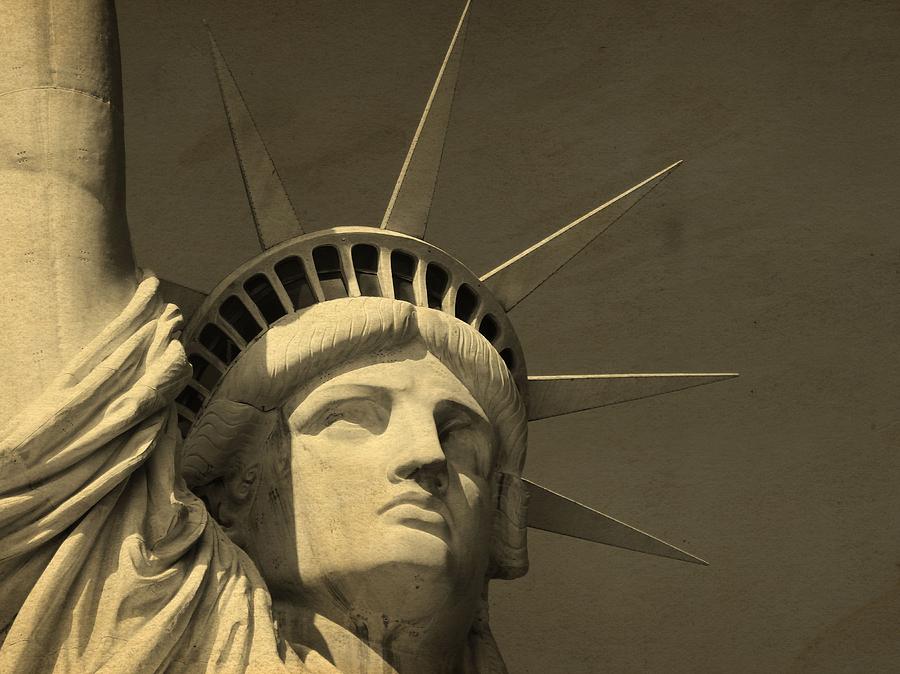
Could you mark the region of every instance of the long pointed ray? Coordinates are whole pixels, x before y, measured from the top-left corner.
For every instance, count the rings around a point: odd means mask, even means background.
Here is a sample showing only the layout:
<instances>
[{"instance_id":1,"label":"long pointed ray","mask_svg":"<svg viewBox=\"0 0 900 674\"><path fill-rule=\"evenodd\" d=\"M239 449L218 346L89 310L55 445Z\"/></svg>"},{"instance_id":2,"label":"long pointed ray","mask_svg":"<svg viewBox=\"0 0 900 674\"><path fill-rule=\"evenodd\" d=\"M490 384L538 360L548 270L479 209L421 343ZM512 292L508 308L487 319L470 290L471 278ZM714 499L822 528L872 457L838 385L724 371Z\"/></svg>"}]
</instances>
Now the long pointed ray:
<instances>
[{"instance_id":1,"label":"long pointed ray","mask_svg":"<svg viewBox=\"0 0 900 674\"><path fill-rule=\"evenodd\" d=\"M528 510L528 526L534 528L639 552L705 565L707 562L657 538L528 480L524 480L529 491Z\"/></svg>"},{"instance_id":2,"label":"long pointed ray","mask_svg":"<svg viewBox=\"0 0 900 674\"><path fill-rule=\"evenodd\" d=\"M424 238L436 180L440 164L458 76L470 2L467 2L437 77L405 159L382 221L381 228L404 233L420 238Z\"/></svg>"},{"instance_id":3,"label":"long pointed ray","mask_svg":"<svg viewBox=\"0 0 900 674\"><path fill-rule=\"evenodd\" d=\"M599 206L482 276L481 280L486 283L503 306L509 311L567 263L590 243L606 230L664 179L682 161L678 161L616 197Z\"/></svg>"},{"instance_id":4,"label":"long pointed ray","mask_svg":"<svg viewBox=\"0 0 900 674\"><path fill-rule=\"evenodd\" d=\"M537 420L659 395L726 380L736 377L737 373L659 373L655 374L608 374L528 376L528 420Z\"/></svg>"},{"instance_id":5,"label":"long pointed ray","mask_svg":"<svg viewBox=\"0 0 900 674\"><path fill-rule=\"evenodd\" d=\"M303 230L278 173L233 76L210 30L209 35L218 82L253 219L262 251L282 241L303 234Z\"/></svg>"},{"instance_id":6,"label":"long pointed ray","mask_svg":"<svg viewBox=\"0 0 900 674\"><path fill-rule=\"evenodd\" d=\"M207 296L205 293L172 281L163 278L159 278L161 295L165 300L176 304L187 322L200 305Z\"/></svg>"}]
</instances>

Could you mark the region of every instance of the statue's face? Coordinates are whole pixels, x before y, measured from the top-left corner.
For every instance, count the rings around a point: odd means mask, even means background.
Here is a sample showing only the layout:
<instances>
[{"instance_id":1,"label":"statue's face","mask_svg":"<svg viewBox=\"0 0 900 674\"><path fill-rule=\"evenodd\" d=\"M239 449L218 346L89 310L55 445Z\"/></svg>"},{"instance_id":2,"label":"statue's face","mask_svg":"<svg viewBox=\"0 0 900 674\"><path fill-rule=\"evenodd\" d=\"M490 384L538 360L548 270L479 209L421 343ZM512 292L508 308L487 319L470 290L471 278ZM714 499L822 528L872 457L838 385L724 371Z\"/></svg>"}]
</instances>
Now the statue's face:
<instances>
[{"instance_id":1,"label":"statue's face","mask_svg":"<svg viewBox=\"0 0 900 674\"><path fill-rule=\"evenodd\" d=\"M278 571L282 586L295 586L305 596L326 594L352 610L377 611L393 619L411 619L452 602L479 596L488 562L492 516L491 481L496 443L494 429L470 392L437 358L418 345L344 368L297 393L284 408L289 430L290 464L277 495L284 501L286 488L290 490L293 537L269 538L268 546L294 546L297 578L285 567ZM285 549L279 559L292 559ZM258 498L267 499L264 488Z\"/></svg>"}]
</instances>

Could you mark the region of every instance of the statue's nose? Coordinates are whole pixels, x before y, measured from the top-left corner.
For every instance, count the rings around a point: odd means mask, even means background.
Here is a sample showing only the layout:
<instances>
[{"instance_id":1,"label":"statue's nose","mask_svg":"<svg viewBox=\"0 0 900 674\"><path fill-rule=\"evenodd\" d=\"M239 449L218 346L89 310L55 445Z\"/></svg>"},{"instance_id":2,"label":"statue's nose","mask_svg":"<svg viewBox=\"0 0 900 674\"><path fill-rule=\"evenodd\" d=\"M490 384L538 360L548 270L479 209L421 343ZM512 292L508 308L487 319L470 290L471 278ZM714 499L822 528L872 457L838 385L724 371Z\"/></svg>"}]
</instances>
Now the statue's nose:
<instances>
[{"instance_id":1,"label":"statue's nose","mask_svg":"<svg viewBox=\"0 0 900 674\"><path fill-rule=\"evenodd\" d=\"M449 482L449 474L446 460L442 459L422 466L413 471L410 478L415 480L417 484L430 493L435 496L441 497L446 494Z\"/></svg>"},{"instance_id":2,"label":"statue's nose","mask_svg":"<svg viewBox=\"0 0 900 674\"><path fill-rule=\"evenodd\" d=\"M449 475L447 461L433 417L430 413L427 418L415 420L409 419L407 423L397 425L402 426L394 436L396 443L394 458L389 476L392 482L398 482L404 480L413 480L428 492L440 497L446 492L449 482Z\"/></svg>"}]
</instances>

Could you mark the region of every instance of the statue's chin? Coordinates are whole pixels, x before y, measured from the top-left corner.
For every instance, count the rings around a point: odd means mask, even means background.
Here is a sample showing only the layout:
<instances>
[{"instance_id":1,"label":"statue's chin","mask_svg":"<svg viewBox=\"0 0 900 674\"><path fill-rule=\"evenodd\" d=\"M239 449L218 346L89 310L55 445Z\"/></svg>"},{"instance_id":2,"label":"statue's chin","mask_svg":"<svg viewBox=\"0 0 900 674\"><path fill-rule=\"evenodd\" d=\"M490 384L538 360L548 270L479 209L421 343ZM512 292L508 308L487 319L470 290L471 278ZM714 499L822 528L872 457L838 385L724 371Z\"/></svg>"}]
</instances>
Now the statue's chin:
<instances>
[{"instance_id":1,"label":"statue's chin","mask_svg":"<svg viewBox=\"0 0 900 674\"><path fill-rule=\"evenodd\" d=\"M416 621L429 618L436 611L447 605L460 583L457 567L448 543L433 532L418 527L398 524L386 528L380 549L371 556L358 555L355 572L344 576L341 590L355 607L398 621Z\"/></svg>"},{"instance_id":2,"label":"statue's chin","mask_svg":"<svg viewBox=\"0 0 900 674\"><path fill-rule=\"evenodd\" d=\"M456 555L451 547L449 534L428 523L416 521L394 523L384 528L381 554L374 558L382 562L375 572L386 576L397 575L397 583L402 583L404 579L422 578L438 585L451 584L457 564Z\"/></svg>"}]
</instances>

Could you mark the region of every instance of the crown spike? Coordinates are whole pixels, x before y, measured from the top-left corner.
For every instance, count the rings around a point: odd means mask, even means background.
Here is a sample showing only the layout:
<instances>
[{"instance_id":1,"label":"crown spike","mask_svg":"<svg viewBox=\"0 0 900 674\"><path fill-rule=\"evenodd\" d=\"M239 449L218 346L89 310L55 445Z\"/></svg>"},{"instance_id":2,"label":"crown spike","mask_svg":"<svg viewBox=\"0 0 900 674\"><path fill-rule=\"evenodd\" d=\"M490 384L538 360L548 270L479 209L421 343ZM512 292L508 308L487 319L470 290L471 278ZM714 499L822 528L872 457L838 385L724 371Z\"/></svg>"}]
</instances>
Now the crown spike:
<instances>
[{"instance_id":1,"label":"crown spike","mask_svg":"<svg viewBox=\"0 0 900 674\"><path fill-rule=\"evenodd\" d=\"M534 528L630 550L697 564L708 565L705 561L657 538L528 480L523 480L528 490L528 526Z\"/></svg>"},{"instance_id":2,"label":"crown spike","mask_svg":"<svg viewBox=\"0 0 900 674\"><path fill-rule=\"evenodd\" d=\"M683 162L678 161L616 197L599 206L505 262L481 277L508 312L567 263L615 222L655 187L674 169Z\"/></svg>"},{"instance_id":3,"label":"crown spike","mask_svg":"<svg viewBox=\"0 0 900 674\"><path fill-rule=\"evenodd\" d=\"M408 151L381 223L381 228L399 232L424 239L437 176L442 157L445 137L449 122L460 64L470 2L467 1Z\"/></svg>"},{"instance_id":4,"label":"crown spike","mask_svg":"<svg viewBox=\"0 0 900 674\"><path fill-rule=\"evenodd\" d=\"M722 381L737 377L737 373L657 373L653 374L607 374L528 376L528 400L527 405L528 419L532 421L641 399Z\"/></svg>"},{"instance_id":5,"label":"crown spike","mask_svg":"<svg viewBox=\"0 0 900 674\"><path fill-rule=\"evenodd\" d=\"M292 204L231 71L220 50L211 31L207 25L219 87L242 177L261 249L265 250L287 239L303 234L303 230Z\"/></svg>"}]
</instances>

